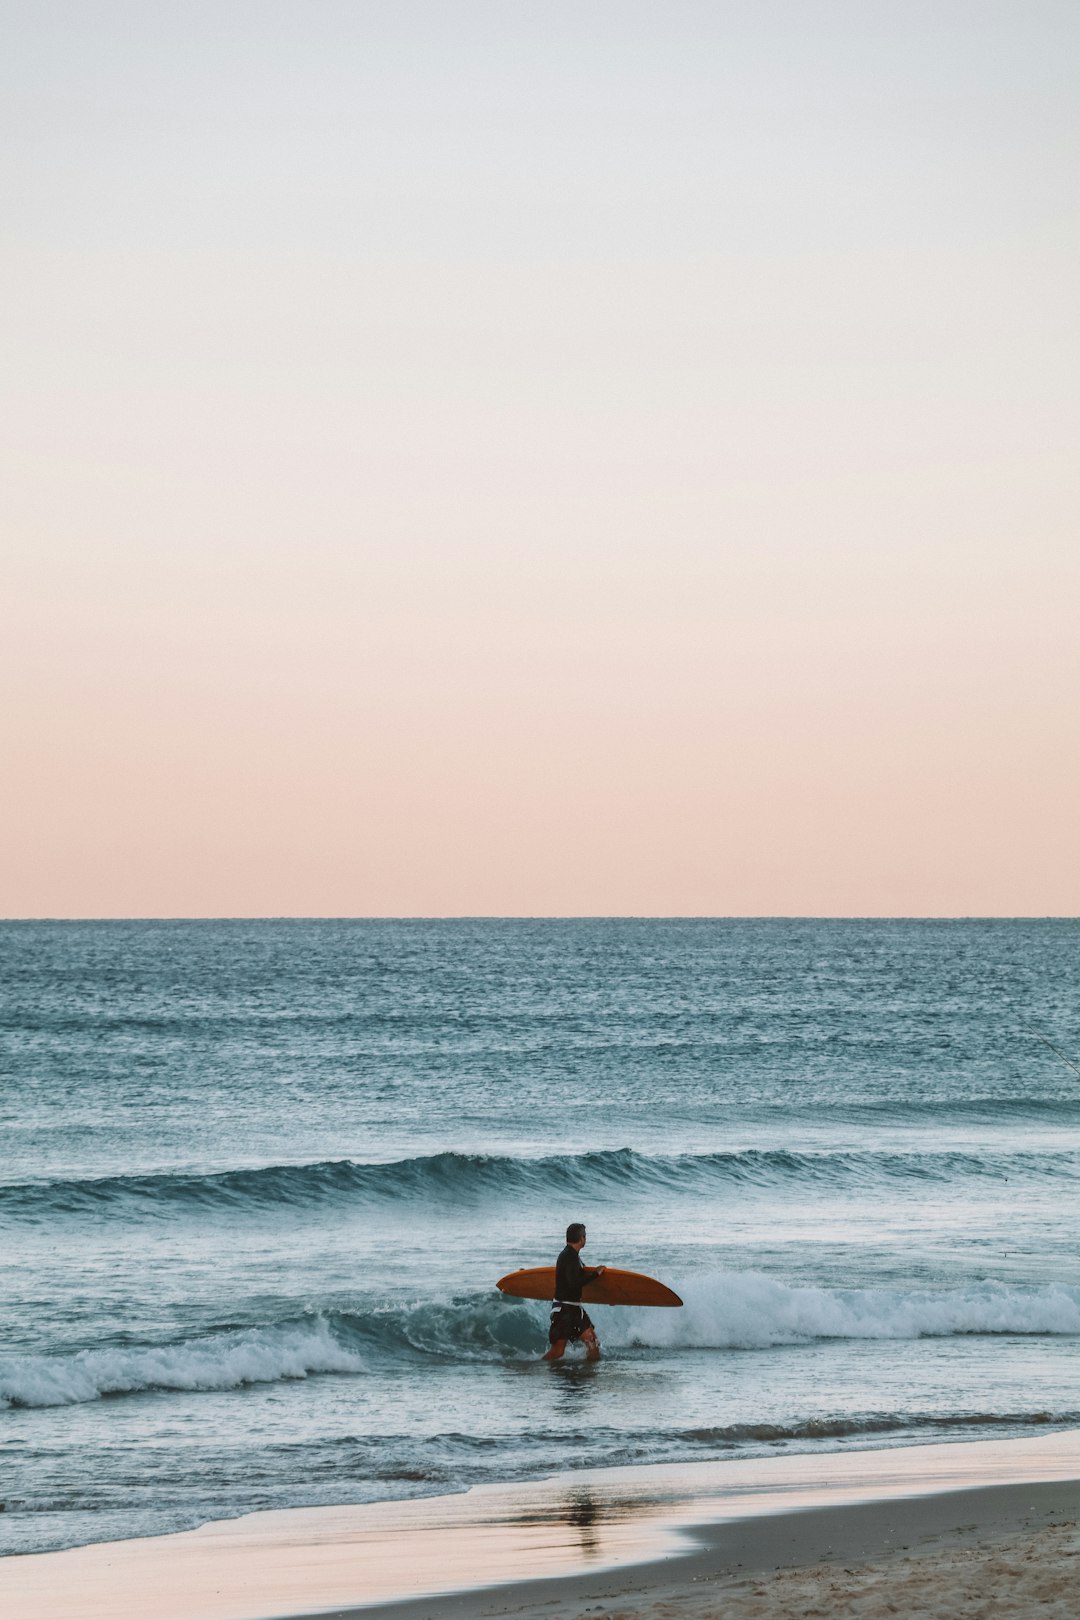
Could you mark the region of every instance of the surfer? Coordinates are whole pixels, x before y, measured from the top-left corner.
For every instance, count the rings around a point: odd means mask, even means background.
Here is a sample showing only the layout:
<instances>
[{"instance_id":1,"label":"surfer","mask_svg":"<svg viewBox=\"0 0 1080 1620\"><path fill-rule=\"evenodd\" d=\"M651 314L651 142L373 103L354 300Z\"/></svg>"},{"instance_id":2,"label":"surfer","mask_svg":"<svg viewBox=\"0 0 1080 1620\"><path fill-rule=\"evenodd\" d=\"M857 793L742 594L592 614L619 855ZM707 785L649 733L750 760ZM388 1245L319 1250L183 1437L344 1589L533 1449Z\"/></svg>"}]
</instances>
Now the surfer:
<instances>
[{"instance_id":1,"label":"surfer","mask_svg":"<svg viewBox=\"0 0 1080 1620\"><path fill-rule=\"evenodd\" d=\"M566 1230L566 1245L557 1260L553 1303L549 1331L549 1350L542 1359L555 1362L563 1356L568 1342L581 1342L585 1345L588 1361L600 1360L601 1350L593 1324L581 1303L582 1288L602 1275L605 1268L588 1269L581 1263L580 1252L586 1242L585 1224L574 1222Z\"/></svg>"}]
</instances>

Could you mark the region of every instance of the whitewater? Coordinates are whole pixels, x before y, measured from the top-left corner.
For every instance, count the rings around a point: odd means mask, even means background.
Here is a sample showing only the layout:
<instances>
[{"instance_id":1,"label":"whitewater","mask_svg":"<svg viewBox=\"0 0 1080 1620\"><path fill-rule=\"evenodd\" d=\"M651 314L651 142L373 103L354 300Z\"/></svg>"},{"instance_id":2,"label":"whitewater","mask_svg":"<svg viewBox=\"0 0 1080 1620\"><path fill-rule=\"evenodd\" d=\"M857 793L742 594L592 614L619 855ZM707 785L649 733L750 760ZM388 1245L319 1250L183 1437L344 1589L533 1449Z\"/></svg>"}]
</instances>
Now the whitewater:
<instances>
[{"instance_id":1,"label":"whitewater","mask_svg":"<svg viewBox=\"0 0 1080 1620\"><path fill-rule=\"evenodd\" d=\"M1 1551L29 1551L159 1532L263 1508L427 1494L576 1467L987 1435L1080 1422L1080 1081L1030 1029L1080 1053L1079 925L1072 921L861 922L556 921L1 923L0 1243L5 1257L5 1333L0 1349ZM595 1309L606 1360L544 1366L545 1309L498 1295L493 1280L516 1265L550 1263L572 1218L589 1224L588 1259L650 1271L679 1289L682 1311Z\"/></svg>"}]
</instances>

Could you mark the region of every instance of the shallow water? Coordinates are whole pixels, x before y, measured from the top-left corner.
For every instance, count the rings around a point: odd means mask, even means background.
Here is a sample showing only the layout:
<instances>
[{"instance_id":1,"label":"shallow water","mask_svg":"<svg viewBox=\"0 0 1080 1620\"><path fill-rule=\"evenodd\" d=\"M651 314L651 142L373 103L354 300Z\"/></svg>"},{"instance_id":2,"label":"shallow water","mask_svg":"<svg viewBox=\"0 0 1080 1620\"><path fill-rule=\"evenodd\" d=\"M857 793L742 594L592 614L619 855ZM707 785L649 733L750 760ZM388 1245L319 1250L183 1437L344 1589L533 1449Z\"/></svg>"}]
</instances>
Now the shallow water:
<instances>
[{"instance_id":1,"label":"shallow water","mask_svg":"<svg viewBox=\"0 0 1080 1620\"><path fill-rule=\"evenodd\" d=\"M7 1300L0 1377L1 1547L12 1552L157 1532L262 1507L372 1500L608 1464L1008 1433L1080 1421L1080 1080L1031 1031L1080 1054L1076 922L486 922L0 924L3 995L0 1214ZM589 1222L586 1257L653 1272L684 1295L683 1311L593 1310L608 1356L600 1366L543 1367L544 1308L499 1297L493 1279L517 1265L551 1262L571 1218Z\"/></svg>"}]
</instances>

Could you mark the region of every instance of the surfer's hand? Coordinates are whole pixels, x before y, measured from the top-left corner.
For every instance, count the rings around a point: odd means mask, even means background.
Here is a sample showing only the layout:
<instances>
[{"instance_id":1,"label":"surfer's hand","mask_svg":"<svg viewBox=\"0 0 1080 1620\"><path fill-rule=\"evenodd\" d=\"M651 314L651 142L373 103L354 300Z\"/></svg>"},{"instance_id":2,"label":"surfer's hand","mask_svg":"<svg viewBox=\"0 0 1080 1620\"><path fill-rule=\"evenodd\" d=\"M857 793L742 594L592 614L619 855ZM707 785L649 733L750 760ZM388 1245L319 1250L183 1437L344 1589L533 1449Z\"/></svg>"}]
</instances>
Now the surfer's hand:
<instances>
[{"instance_id":1,"label":"surfer's hand","mask_svg":"<svg viewBox=\"0 0 1080 1620\"><path fill-rule=\"evenodd\" d=\"M605 1272L606 1268L603 1264L594 1268L599 1276Z\"/></svg>"}]
</instances>

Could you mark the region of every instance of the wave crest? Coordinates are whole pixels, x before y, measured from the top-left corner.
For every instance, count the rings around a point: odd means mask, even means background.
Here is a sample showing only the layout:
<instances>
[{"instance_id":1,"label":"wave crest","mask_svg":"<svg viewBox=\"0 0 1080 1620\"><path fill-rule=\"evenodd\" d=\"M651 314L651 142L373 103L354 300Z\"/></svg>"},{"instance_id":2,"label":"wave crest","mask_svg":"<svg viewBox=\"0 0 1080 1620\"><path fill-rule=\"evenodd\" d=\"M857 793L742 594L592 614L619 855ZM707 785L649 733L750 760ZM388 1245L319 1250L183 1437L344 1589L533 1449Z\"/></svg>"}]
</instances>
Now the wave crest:
<instances>
[{"instance_id":1,"label":"wave crest","mask_svg":"<svg viewBox=\"0 0 1080 1620\"><path fill-rule=\"evenodd\" d=\"M712 1196L726 1187L769 1186L792 1181L872 1186L884 1181L949 1181L959 1176L1003 1177L1031 1173L1080 1179L1080 1158L1074 1153L878 1153L870 1151L812 1152L764 1149L673 1156L649 1155L626 1148L533 1158L448 1152L374 1164L343 1160L200 1173L179 1172L68 1179L0 1186L0 1210L36 1220L67 1215L175 1213L179 1207L197 1211L290 1208L340 1203L360 1206L409 1199L460 1204L508 1197L578 1197L608 1190L623 1195L661 1193Z\"/></svg>"}]
</instances>

